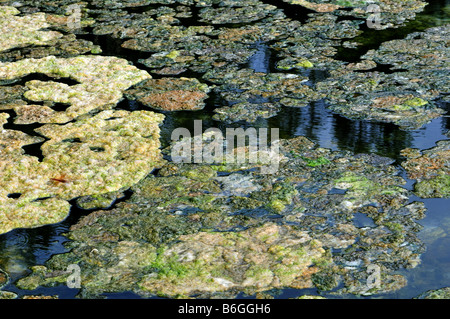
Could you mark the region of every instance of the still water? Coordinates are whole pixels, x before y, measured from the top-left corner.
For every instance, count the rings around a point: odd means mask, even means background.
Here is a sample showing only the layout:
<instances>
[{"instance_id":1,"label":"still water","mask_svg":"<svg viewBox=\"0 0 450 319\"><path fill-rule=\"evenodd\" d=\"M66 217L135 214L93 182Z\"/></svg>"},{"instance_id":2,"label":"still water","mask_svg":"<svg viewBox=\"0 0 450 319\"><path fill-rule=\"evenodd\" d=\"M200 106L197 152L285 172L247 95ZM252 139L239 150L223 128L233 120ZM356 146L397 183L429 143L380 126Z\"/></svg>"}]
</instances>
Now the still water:
<instances>
[{"instance_id":1,"label":"still water","mask_svg":"<svg viewBox=\"0 0 450 319\"><path fill-rule=\"evenodd\" d=\"M373 153L394 159L401 175L407 180L406 188L412 189L413 181L407 179L405 173L399 164L401 160L400 151L407 147L426 149L433 147L437 141L446 139L450 128L449 105L444 102L439 102L441 107L448 111L445 115L432 121L418 130L410 131L402 131L395 125L347 119L328 110L325 102L320 100L303 107L286 107L275 117L253 123L253 127L265 127L280 128L280 137L285 138L305 135L321 147L337 150L347 150L356 153ZM28 274L30 266L43 264L54 254L64 253L66 250L63 245L67 240L63 235L80 217L90 212L77 209L74 204L70 216L63 222L34 229L17 229L0 236L0 267L10 274L11 283L2 290L14 292L20 296L26 294L58 295L62 298L74 298L78 291L62 285L50 288L42 288L32 291L22 291L14 286L14 281ZM419 235L428 247L421 257L421 263L417 268L399 271L408 279L408 286L388 295L375 295L374 298L413 298L428 290L450 286L450 230L449 199L423 199L412 196L410 201L423 201L427 208L426 218L418 222L425 227ZM377 48L381 42L404 37L410 33L448 22L444 8L450 6L450 1L433 1L415 20L398 29L387 29L376 35L368 28L358 39L365 44L357 49L341 49L337 57L347 61L355 61L369 49ZM212 94L207 101L207 106L203 111L167 113L162 129L162 145L169 143L172 130L178 127L193 128L194 120L203 120L203 129L210 127L224 127L224 124L212 119L213 109L221 105L222 101ZM270 72L274 70L274 53L263 43L255 43L256 52L250 59L247 66L258 72ZM276 298L290 298L306 294L318 294L314 289L302 290L287 289L280 292ZM117 108L139 109L140 105L125 99ZM322 79L327 75L322 71L313 71L305 75L316 81ZM139 298L130 292L104 295L110 298ZM124 50L113 48L108 49L118 55L127 54ZM356 216L356 223L367 223L363 216ZM105 38L96 38L97 43L105 42ZM233 126L240 126L244 123L234 123ZM134 61L141 57L136 54ZM300 20L305 15L297 15ZM103 44L103 50L109 51Z\"/></svg>"}]
</instances>

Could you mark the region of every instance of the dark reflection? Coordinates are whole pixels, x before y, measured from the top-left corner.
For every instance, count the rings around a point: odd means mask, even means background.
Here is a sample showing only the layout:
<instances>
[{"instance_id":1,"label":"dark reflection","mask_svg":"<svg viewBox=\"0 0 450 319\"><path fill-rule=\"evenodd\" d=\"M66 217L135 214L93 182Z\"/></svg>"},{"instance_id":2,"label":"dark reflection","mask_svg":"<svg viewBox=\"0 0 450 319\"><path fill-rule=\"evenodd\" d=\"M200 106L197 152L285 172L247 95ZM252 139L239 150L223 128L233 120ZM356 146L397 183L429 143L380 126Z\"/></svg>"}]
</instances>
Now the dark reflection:
<instances>
[{"instance_id":1,"label":"dark reflection","mask_svg":"<svg viewBox=\"0 0 450 319\"><path fill-rule=\"evenodd\" d=\"M289 18L299 21L303 23L306 22L309 17L308 15L311 13L315 13L315 11L313 10L307 9L306 7L300 6L297 4L291 4L285 1L273 0L263 0L262 2L272 5L273 5L283 10L284 14Z\"/></svg>"},{"instance_id":2,"label":"dark reflection","mask_svg":"<svg viewBox=\"0 0 450 319\"><path fill-rule=\"evenodd\" d=\"M49 225L33 229L15 229L5 234L0 235L0 267L9 273L12 280L24 275L27 273L30 266L42 264L54 254L63 252L64 248L61 244L68 239L60 235L62 230L68 230L62 225L55 226Z\"/></svg>"},{"instance_id":3,"label":"dark reflection","mask_svg":"<svg viewBox=\"0 0 450 319\"><path fill-rule=\"evenodd\" d=\"M337 141L338 148L350 150L355 153L374 153L396 159L398 159L399 153L403 148L411 147L412 143L412 136L408 132L400 130L397 126L390 124L381 125L376 123L372 123L364 121L352 121L340 116L334 116L335 120L334 131L334 135Z\"/></svg>"}]
</instances>

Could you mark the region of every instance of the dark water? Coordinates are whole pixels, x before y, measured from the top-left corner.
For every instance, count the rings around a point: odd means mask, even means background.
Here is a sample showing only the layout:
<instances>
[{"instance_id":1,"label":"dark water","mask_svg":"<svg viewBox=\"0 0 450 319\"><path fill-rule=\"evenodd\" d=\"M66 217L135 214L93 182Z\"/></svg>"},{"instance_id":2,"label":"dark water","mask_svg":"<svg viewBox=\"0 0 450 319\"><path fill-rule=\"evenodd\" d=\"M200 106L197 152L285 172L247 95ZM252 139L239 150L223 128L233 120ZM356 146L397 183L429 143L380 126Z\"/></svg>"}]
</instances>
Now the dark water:
<instances>
[{"instance_id":1,"label":"dark water","mask_svg":"<svg viewBox=\"0 0 450 319\"><path fill-rule=\"evenodd\" d=\"M432 148L437 141L449 138L445 134L450 128L449 105L440 101L440 106L448 111L445 115L414 131L405 131L392 124L375 123L347 119L328 110L325 102L320 100L303 107L295 108L286 107L275 117L253 123L252 127L264 127L279 128L281 139L303 135L309 138L321 147L337 150L347 150L357 153L373 153L393 158L399 163L401 159L400 150L409 147L424 149ZM14 286L14 281L28 274L30 266L44 264L52 255L66 252L63 243L68 240L63 235L80 217L90 212L78 209L74 204L70 216L63 222L34 229L17 229L0 236L0 267L10 274L12 283L3 290L15 292L20 295L31 294L59 295L60 298L74 298L79 291L62 285L51 288L40 288L34 291L22 291ZM446 223L450 224L449 199L423 199L412 197L411 201L423 201L427 208L426 218L418 222L424 226L422 233L428 249L422 256L422 263L415 268L398 272L407 276L408 284L405 288L387 295L375 295L374 298L413 298L428 290L450 286L450 234L445 233L450 227L437 239L429 240L426 233ZM450 5L450 0L433 1L415 20L398 29L389 29L376 32L367 28L357 40L365 44L357 49L341 49L338 53L339 58L346 61L355 61L369 49L375 49L384 41L403 38L410 33L448 22L448 17L444 13L443 7ZM193 128L193 120L202 119L204 130L210 127L224 128L224 124L212 119L213 109L221 105L220 99L213 93L207 101L207 106L203 111L167 113L162 130L162 144L168 144L172 130L179 127ZM85 35L81 36L101 45L105 55L114 55L128 58L137 64L137 60L147 55L122 49L119 42L110 38ZM256 52L250 59L247 66L259 72L270 72L274 70L273 53L265 43L255 43ZM264 1L284 8L288 16L301 21L306 18L307 11L292 10L292 6L276 1ZM286 289L278 293L277 298L288 298L308 294L318 294L314 289L300 290ZM109 298L139 298L133 292L105 294ZM142 106L131 101L124 100L117 108L138 109ZM311 71L310 78L319 80L327 75L322 71ZM370 222L362 216L356 216L356 222L364 226ZM406 188L412 189L413 181L407 180ZM399 173L406 178L403 169L398 165ZM236 123L231 126L241 126L243 123Z\"/></svg>"}]
</instances>

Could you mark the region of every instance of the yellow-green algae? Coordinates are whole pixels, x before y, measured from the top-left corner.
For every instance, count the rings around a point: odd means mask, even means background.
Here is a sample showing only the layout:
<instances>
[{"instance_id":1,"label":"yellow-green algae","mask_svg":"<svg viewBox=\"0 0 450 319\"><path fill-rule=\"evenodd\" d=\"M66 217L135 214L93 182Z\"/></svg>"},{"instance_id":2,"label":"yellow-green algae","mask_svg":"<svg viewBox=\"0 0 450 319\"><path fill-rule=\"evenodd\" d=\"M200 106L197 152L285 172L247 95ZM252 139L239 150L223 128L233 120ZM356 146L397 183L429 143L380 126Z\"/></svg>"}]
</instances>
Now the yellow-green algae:
<instances>
[{"instance_id":1,"label":"yellow-green algae","mask_svg":"<svg viewBox=\"0 0 450 319\"><path fill-rule=\"evenodd\" d=\"M79 20L75 23L72 21L75 16L65 15L58 15L39 12L28 15L18 16L21 12L16 8L12 6L0 6L0 44L1 42L0 52L6 51L15 48L30 47L28 46L39 45L51 46L53 41L63 37L63 33L56 31L49 30L49 28L54 28L65 32L74 30L74 25L78 28L82 28L90 25L95 22L93 19L85 19L80 16Z\"/></svg>"},{"instance_id":2,"label":"yellow-green algae","mask_svg":"<svg viewBox=\"0 0 450 319\"><path fill-rule=\"evenodd\" d=\"M21 47L29 45L38 45L45 44L47 41L62 37L62 33L55 31L41 31L41 29L47 28L51 25L46 21L46 14L41 12L25 16L16 16L21 12L14 7L0 6L0 43L2 44L0 51L5 51L17 47Z\"/></svg>"},{"instance_id":3,"label":"yellow-green algae","mask_svg":"<svg viewBox=\"0 0 450 319\"><path fill-rule=\"evenodd\" d=\"M413 299L450 299L450 287L446 287L438 289L426 291L426 292L422 294L415 298Z\"/></svg>"},{"instance_id":4,"label":"yellow-green algae","mask_svg":"<svg viewBox=\"0 0 450 319\"><path fill-rule=\"evenodd\" d=\"M253 292L275 287L311 287L310 277L313 272L308 267L314 267L314 260L322 257L325 252L320 242L314 240L305 232L294 231L289 227L268 223L261 227L238 232L224 232L220 233L200 232L196 234L181 236L180 242L167 249L160 249L152 265L156 268L156 272L146 277L140 284L143 289L163 295L190 295L198 291L222 291L234 288L244 289L251 288Z\"/></svg>"},{"instance_id":5,"label":"yellow-green algae","mask_svg":"<svg viewBox=\"0 0 450 319\"><path fill-rule=\"evenodd\" d=\"M42 138L29 136L22 132L3 129L0 133L0 145L1 149L0 162L0 234L18 227L33 227L60 221L66 217L70 208L68 200L85 195L103 194L129 187L147 175L161 161L159 135L159 125L163 119L163 115L147 111L128 112L107 110L91 117L87 116L65 125L47 124L36 130L48 139L41 147L44 157L41 163L37 157L24 154L22 146L35 143L42 142ZM6 123L8 115L3 113L0 116L2 124Z\"/></svg>"},{"instance_id":6,"label":"yellow-green algae","mask_svg":"<svg viewBox=\"0 0 450 319\"><path fill-rule=\"evenodd\" d=\"M10 80L23 77L33 73L41 73L51 77L60 78L70 78L80 83L73 85L51 81L47 82L36 80L30 81L25 84L29 90L24 93L24 97L31 101L40 102L39 101L69 104L68 108L64 111L56 111L47 106L24 105L10 105L20 114L16 121L22 124L28 124L33 122L46 123L66 123L81 115L97 109L107 109L117 104L123 98L123 91L143 80L152 78L147 72L130 65L127 60L115 57L86 55L64 59L51 56L40 59L24 59L19 61L7 63L0 63L0 80Z\"/></svg>"}]
</instances>

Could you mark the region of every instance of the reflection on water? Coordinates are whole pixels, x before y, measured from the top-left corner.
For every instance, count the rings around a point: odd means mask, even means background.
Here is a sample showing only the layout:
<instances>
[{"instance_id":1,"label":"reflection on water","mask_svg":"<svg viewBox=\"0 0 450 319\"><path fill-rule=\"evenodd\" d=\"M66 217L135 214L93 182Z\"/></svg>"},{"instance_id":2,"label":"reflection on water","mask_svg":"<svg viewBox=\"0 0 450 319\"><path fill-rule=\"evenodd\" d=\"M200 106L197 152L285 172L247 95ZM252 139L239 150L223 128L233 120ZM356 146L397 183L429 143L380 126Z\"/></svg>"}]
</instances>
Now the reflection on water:
<instances>
[{"instance_id":1,"label":"reflection on water","mask_svg":"<svg viewBox=\"0 0 450 319\"><path fill-rule=\"evenodd\" d=\"M280 137L306 136L316 143L321 147L337 150L347 150L357 153L373 153L398 160L400 151L405 148L412 147L422 149L427 149L435 146L435 141L446 139L445 133L450 127L450 119L446 117L437 118L416 131L406 131L399 129L396 125L357 120L351 120L333 113L326 108L326 104L322 101L317 101L306 107L300 108L287 108L276 117L269 120L270 126L280 128Z\"/></svg>"}]
</instances>

